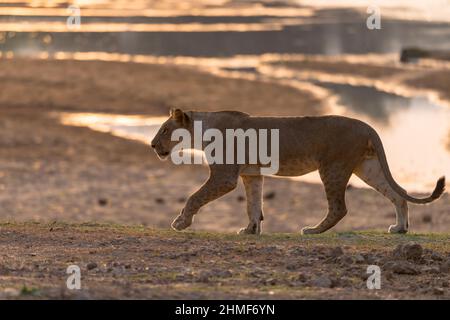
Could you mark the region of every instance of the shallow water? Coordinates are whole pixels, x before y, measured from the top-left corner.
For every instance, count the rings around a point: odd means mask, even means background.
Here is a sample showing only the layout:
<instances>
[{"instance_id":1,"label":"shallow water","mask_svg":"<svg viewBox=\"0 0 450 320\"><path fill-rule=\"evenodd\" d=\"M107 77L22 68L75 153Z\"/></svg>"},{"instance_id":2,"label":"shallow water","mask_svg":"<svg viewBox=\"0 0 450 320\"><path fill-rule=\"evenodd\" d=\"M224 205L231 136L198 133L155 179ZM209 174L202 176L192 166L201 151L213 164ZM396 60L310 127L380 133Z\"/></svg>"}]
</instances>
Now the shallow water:
<instances>
[{"instance_id":1,"label":"shallow water","mask_svg":"<svg viewBox=\"0 0 450 320\"><path fill-rule=\"evenodd\" d=\"M66 23L68 13L64 4L57 8L33 7L27 6L27 1L16 7L0 8L0 51L26 55L43 51L51 53L60 51L71 52L107 52L164 56L188 56L221 57L239 55L258 55L266 53L287 53L324 54L328 55L349 53L362 54L370 52L383 53L398 52L403 46L417 46L438 49L450 49L450 30L448 23L435 23L431 24L426 21L389 20L389 16L395 6L384 4L382 26L382 30L369 30L366 26L367 15L362 4L356 5L333 11L309 7L299 7L296 1L286 2L278 7L263 6L255 2L236 7L225 1L224 6L200 7L190 8L196 4L191 2L186 8L160 9L140 9L145 3L135 3L126 10L115 9L113 3L106 2L96 9L90 6L87 0L86 8L82 7L80 29L68 29ZM445 12L437 6L433 6L433 12ZM415 11L402 9L402 13ZM342 6L337 0L333 5ZM440 6L444 9L449 6Z\"/></svg>"}]
</instances>

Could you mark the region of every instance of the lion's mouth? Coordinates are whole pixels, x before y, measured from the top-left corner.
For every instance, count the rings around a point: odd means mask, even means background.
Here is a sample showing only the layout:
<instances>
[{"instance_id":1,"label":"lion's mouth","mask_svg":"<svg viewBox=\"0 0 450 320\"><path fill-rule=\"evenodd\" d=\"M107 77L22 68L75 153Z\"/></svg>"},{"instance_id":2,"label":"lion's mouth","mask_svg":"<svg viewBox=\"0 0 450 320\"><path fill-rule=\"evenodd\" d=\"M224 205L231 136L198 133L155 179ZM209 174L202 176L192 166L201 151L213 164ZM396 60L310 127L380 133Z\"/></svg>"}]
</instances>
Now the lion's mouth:
<instances>
[{"instance_id":1,"label":"lion's mouth","mask_svg":"<svg viewBox=\"0 0 450 320\"><path fill-rule=\"evenodd\" d=\"M162 160L165 160L167 158L170 153L171 152L165 151L163 152L157 152L158 157Z\"/></svg>"}]
</instances>

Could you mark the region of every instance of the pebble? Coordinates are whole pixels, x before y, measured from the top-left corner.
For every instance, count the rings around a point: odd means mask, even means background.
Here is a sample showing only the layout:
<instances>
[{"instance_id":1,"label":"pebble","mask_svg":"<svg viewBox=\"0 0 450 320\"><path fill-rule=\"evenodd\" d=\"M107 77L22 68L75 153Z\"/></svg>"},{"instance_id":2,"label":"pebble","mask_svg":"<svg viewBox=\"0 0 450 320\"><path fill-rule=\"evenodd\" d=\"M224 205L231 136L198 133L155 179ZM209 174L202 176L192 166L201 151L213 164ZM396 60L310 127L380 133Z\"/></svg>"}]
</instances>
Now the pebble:
<instances>
[{"instance_id":1,"label":"pebble","mask_svg":"<svg viewBox=\"0 0 450 320\"><path fill-rule=\"evenodd\" d=\"M105 198L99 198L98 200L98 204L101 206L106 206L108 204L108 200Z\"/></svg>"},{"instance_id":2,"label":"pebble","mask_svg":"<svg viewBox=\"0 0 450 320\"><path fill-rule=\"evenodd\" d=\"M395 273L397 274L416 275L420 273L420 272L412 263L405 261L395 261L390 265L390 269Z\"/></svg>"},{"instance_id":3,"label":"pebble","mask_svg":"<svg viewBox=\"0 0 450 320\"><path fill-rule=\"evenodd\" d=\"M356 254L354 257L354 261L357 263L361 263L365 262L365 258L360 254Z\"/></svg>"},{"instance_id":4,"label":"pebble","mask_svg":"<svg viewBox=\"0 0 450 320\"><path fill-rule=\"evenodd\" d=\"M422 217L422 221L425 223L431 223L432 221L432 216L429 214L424 214Z\"/></svg>"},{"instance_id":5,"label":"pebble","mask_svg":"<svg viewBox=\"0 0 450 320\"><path fill-rule=\"evenodd\" d=\"M405 258L408 260L420 260L422 257L423 253L423 249L421 245L417 243L411 242L405 244L401 244L396 247L393 252L393 256L399 258Z\"/></svg>"},{"instance_id":6,"label":"pebble","mask_svg":"<svg viewBox=\"0 0 450 320\"><path fill-rule=\"evenodd\" d=\"M446 261L440 265L440 272L445 273L449 273L450 271L450 259Z\"/></svg>"},{"instance_id":7,"label":"pebble","mask_svg":"<svg viewBox=\"0 0 450 320\"><path fill-rule=\"evenodd\" d=\"M310 284L311 286L323 288L331 288L333 284L332 280L329 277L325 276L321 276L311 281Z\"/></svg>"},{"instance_id":8,"label":"pebble","mask_svg":"<svg viewBox=\"0 0 450 320\"><path fill-rule=\"evenodd\" d=\"M267 192L264 196L263 198L266 200L270 200L275 198L276 195L275 191L269 191L271 192Z\"/></svg>"},{"instance_id":9,"label":"pebble","mask_svg":"<svg viewBox=\"0 0 450 320\"><path fill-rule=\"evenodd\" d=\"M93 262L91 262L87 264L87 269L90 270L97 268L97 263Z\"/></svg>"},{"instance_id":10,"label":"pebble","mask_svg":"<svg viewBox=\"0 0 450 320\"><path fill-rule=\"evenodd\" d=\"M340 247L334 247L336 248L332 248L330 252L330 256L333 257L338 257L343 255L344 253L343 249Z\"/></svg>"}]
</instances>

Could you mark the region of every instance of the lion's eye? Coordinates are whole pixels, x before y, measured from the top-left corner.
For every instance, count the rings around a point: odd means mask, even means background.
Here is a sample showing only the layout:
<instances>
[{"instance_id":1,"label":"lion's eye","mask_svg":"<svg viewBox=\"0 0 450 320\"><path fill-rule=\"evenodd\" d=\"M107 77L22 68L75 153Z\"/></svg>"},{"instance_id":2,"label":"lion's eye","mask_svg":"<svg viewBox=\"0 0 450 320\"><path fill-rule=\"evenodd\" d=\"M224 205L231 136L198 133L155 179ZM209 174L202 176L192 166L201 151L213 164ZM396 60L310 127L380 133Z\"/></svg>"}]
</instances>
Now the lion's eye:
<instances>
[{"instance_id":1,"label":"lion's eye","mask_svg":"<svg viewBox=\"0 0 450 320\"><path fill-rule=\"evenodd\" d=\"M168 131L166 127L164 130L163 128L162 134L166 134Z\"/></svg>"}]
</instances>

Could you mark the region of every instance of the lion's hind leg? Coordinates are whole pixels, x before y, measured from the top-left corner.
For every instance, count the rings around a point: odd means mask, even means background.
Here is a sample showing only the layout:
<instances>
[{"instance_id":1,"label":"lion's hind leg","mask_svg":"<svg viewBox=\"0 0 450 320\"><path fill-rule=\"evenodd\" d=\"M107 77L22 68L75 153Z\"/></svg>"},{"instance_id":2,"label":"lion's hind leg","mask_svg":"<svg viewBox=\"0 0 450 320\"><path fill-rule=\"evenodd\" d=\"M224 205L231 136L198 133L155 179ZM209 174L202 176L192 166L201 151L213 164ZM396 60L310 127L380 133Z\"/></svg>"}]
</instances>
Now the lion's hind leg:
<instances>
[{"instance_id":1,"label":"lion's hind leg","mask_svg":"<svg viewBox=\"0 0 450 320\"><path fill-rule=\"evenodd\" d=\"M326 216L320 223L313 227L306 227L302 229L302 234L316 234L324 232L334 226L346 215L347 211L345 201L345 195L346 187L352 173L348 166L344 165L332 165L320 168L319 169L320 176L324 186L328 203L328 211Z\"/></svg>"},{"instance_id":2,"label":"lion's hind leg","mask_svg":"<svg viewBox=\"0 0 450 320\"><path fill-rule=\"evenodd\" d=\"M392 189L385 177L378 159L375 156L374 158L366 159L356 168L354 173L361 179L391 201L396 209L396 224L389 227L389 233L405 233L408 231L409 223L408 206L406 201Z\"/></svg>"}]
</instances>

